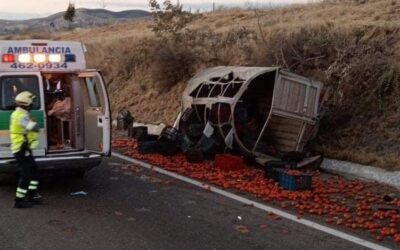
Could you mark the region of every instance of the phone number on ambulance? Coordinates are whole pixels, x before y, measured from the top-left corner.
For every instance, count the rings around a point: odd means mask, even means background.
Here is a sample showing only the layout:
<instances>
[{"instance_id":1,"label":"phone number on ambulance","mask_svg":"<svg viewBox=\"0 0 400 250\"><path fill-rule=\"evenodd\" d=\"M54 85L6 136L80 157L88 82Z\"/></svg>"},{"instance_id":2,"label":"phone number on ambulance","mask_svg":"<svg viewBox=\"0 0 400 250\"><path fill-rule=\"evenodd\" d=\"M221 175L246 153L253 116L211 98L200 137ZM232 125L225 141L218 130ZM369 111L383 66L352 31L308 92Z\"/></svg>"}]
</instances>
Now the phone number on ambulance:
<instances>
[{"instance_id":1,"label":"phone number on ambulance","mask_svg":"<svg viewBox=\"0 0 400 250\"><path fill-rule=\"evenodd\" d=\"M13 63L10 67L10 68L17 69L67 69L68 67L67 63L41 63L37 64L29 63Z\"/></svg>"}]
</instances>

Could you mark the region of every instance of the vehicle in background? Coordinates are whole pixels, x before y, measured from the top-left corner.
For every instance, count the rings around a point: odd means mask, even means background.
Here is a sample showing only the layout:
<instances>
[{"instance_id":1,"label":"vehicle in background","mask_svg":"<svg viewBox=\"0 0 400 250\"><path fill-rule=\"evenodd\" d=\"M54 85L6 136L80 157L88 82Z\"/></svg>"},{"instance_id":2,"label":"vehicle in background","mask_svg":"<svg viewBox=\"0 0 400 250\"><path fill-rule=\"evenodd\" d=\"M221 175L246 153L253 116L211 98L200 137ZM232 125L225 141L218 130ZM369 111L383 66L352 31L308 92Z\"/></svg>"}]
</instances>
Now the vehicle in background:
<instances>
[{"instance_id":1,"label":"vehicle in background","mask_svg":"<svg viewBox=\"0 0 400 250\"><path fill-rule=\"evenodd\" d=\"M278 160L294 152L302 152L308 142L316 136L323 109L323 105L327 99L328 93L322 83L287 71L277 67L225 67L221 66L204 70L191 79L183 94L182 110L175 125L183 136L183 142L193 146L197 144L205 150L212 147L222 150L233 149L248 157L253 157L258 163L263 164L269 161ZM309 162L318 158L314 158L302 163Z\"/></svg>"}]
</instances>

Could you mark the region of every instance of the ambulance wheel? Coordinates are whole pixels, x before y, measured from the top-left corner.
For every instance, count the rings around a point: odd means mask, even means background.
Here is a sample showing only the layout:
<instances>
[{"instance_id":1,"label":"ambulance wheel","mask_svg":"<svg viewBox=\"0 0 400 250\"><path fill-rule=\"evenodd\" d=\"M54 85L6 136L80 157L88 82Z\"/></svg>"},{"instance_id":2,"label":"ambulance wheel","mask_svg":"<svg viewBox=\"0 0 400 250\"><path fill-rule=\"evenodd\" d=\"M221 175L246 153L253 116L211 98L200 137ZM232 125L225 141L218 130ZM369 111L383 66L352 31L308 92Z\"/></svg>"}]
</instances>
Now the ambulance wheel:
<instances>
[{"instance_id":1,"label":"ambulance wheel","mask_svg":"<svg viewBox=\"0 0 400 250\"><path fill-rule=\"evenodd\" d=\"M16 174L0 174L0 186L4 186L15 185L16 182L17 184L18 179L18 175Z\"/></svg>"},{"instance_id":2,"label":"ambulance wheel","mask_svg":"<svg viewBox=\"0 0 400 250\"><path fill-rule=\"evenodd\" d=\"M84 177L86 173L86 171L84 170L77 170L73 175L74 178L84 178Z\"/></svg>"}]
</instances>

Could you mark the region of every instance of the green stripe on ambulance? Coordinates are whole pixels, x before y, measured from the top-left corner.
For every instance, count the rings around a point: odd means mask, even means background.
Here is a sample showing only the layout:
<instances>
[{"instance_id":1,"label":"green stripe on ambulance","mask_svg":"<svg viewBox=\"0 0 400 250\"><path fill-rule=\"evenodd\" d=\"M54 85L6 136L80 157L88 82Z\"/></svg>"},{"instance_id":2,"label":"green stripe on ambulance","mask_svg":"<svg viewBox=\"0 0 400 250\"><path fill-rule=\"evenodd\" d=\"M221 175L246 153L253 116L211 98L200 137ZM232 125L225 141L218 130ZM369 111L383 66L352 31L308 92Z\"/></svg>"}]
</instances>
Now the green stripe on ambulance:
<instances>
[{"instance_id":1,"label":"green stripe on ambulance","mask_svg":"<svg viewBox=\"0 0 400 250\"><path fill-rule=\"evenodd\" d=\"M14 111L0 111L0 130L9 130L9 122L11 114ZM40 129L43 129L44 127L44 111L38 110L36 111L31 111L31 113L34 118L38 123Z\"/></svg>"}]
</instances>

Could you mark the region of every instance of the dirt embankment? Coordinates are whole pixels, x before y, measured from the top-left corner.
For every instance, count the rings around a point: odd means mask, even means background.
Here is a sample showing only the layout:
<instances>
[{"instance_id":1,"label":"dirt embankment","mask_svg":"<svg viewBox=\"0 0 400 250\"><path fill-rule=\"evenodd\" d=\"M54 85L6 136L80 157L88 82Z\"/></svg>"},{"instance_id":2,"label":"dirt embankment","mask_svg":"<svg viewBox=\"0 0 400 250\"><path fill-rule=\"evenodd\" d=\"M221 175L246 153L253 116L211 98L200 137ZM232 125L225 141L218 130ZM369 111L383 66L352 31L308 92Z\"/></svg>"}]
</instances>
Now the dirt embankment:
<instances>
[{"instance_id":1,"label":"dirt embankment","mask_svg":"<svg viewBox=\"0 0 400 250\"><path fill-rule=\"evenodd\" d=\"M399 1L371 0L363 4L352 1L337 1L337 3L323 3L293 6L270 10L229 10L197 15L186 30L182 31L178 39L162 39L151 32L150 22L139 22L55 35L56 39L80 40L87 44L89 51L89 61L91 66L102 69L106 75L114 112L127 107L139 121L173 123L179 109L181 93L188 78L203 68L218 65L281 66L297 73L312 77L323 82L333 89L326 116L322 123L320 134L315 146L331 157L384 167L388 169L400 169L400 100L400 46L400 5Z\"/></svg>"}]
</instances>

